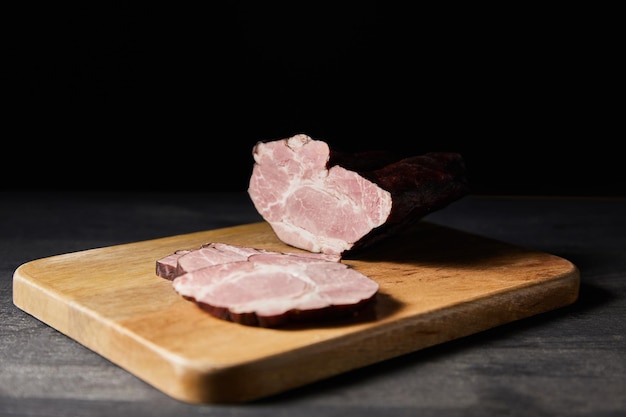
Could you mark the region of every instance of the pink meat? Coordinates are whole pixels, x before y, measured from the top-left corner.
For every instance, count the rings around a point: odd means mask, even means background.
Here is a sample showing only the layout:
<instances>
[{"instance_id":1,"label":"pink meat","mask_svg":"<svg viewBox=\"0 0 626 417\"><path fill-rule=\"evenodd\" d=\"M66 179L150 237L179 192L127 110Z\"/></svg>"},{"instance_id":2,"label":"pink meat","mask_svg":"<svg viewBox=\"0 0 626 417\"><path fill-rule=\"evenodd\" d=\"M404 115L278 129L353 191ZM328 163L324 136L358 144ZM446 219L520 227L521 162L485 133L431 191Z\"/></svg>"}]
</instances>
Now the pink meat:
<instances>
[{"instance_id":1,"label":"pink meat","mask_svg":"<svg viewBox=\"0 0 626 417\"><path fill-rule=\"evenodd\" d=\"M193 300L214 316L242 324L265 327L278 327L293 321L342 316L357 311L374 299L379 287L377 283L343 263L330 261L318 260L312 258L279 254L255 255L248 260L214 265L178 276L173 281L173 287L183 297Z\"/></svg>"},{"instance_id":2,"label":"pink meat","mask_svg":"<svg viewBox=\"0 0 626 417\"><path fill-rule=\"evenodd\" d=\"M313 252L342 255L346 252L365 248L405 228L412 222L468 193L463 159L456 153L434 153L408 158L395 157L387 153L371 152L350 155L332 151L326 142L300 134L289 138L267 142L258 142L253 149L254 164L248 190L249 195L256 209L271 226L278 238L286 244Z\"/></svg>"},{"instance_id":3,"label":"pink meat","mask_svg":"<svg viewBox=\"0 0 626 417\"><path fill-rule=\"evenodd\" d=\"M171 280L179 275L209 266L214 265L247 260L253 256L264 254L280 254L286 256L298 258L307 258L318 260L339 262L340 256L315 253L287 253L270 251L248 247L217 242L213 242L201 246L200 248L192 250L179 250L156 261L156 275Z\"/></svg>"},{"instance_id":4,"label":"pink meat","mask_svg":"<svg viewBox=\"0 0 626 417\"><path fill-rule=\"evenodd\" d=\"M378 290L378 284L340 261L340 256L315 253L278 252L220 243L211 243L194 250L178 251L157 261L157 275L170 279L175 290L186 299L192 300L214 316L242 324L266 327L278 327L289 322L341 317L356 312L373 300ZM161 275L159 271L168 271Z\"/></svg>"},{"instance_id":5,"label":"pink meat","mask_svg":"<svg viewBox=\"0 0 626 417\"><path fill-rule=\"evenodd\" d=\"M254 149L255 163L249 186L249 194L257 210L271 226L279 239L292 246L314 252L339 254L351 248L353 244L373 229L383 224L391 212L392 206L391 194L356 173L340 166L326 167L331 151L325 142L313 140L305 135L297 135L285 140L257 144Z\"/></svg>"}]
</instances>

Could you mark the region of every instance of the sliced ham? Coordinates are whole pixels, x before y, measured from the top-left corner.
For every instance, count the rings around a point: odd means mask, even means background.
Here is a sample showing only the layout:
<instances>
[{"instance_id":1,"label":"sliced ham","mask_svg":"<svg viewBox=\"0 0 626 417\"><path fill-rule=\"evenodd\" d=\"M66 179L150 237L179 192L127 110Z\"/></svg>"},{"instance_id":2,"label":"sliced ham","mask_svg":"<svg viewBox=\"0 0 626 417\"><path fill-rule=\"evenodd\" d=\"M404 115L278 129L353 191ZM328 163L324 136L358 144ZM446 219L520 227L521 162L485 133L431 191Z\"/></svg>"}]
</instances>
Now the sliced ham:
<instances>
[{"instance_id":1,"label":"sliced ham","mask_svg":"<svg viewBox=\"0 0 626 417\"><path fill-rule=\"evenodd\" d=\"M389 153L373 152L346 154L332 150L326 142L300 134L286 139L257 143L253 149L254 164L248 190L249 195L256 209L269 224L279 239L288 245L313 252L340 255L364 249L385 238L396 233L427 214L442 208L469 193L463 158L457 153L433 153L407 158L398 158Z\"/></svg>"},{"instance_id":2,"label":"sliced ham","mask_svg":"<svg viewBox=\"0 0 626 417\"><path fill-rule=\"evenodd\" d=\"M158 260L156 264L156 275L171 280L178 275L178 261L181 256L192 251L188 250L180 250L163 258Z\"/></svg>"},{"instance_id":3,"label":"sliced ham","mask_svg":"<svg viewBox=\"0 0 626 417\"><path fill-rule=\"evenodd\" d=\"M179 250L156 261L156 275L171 280L180 275L189 272L209 266L247 260L254 259L256 255L280 255L291 258L300 259L311 259L321 261L339 262L341 258L339 256L333 255L314 253L306 253L277 252L218 242L212 242L201 246L200 248L192 250Z\"/></svg>"},{"instance_id":4,"label":"sliced ham","mask_svg":"<svg viewBox=\"0 0 626 417\"><path fill-rule=\"evenodd\" d=\"M179 257L177 261L176 276L212 265L214 265L247 260L251 255L263 252L259 249L224 244L222 243L210 243L196 250L191 251Z\"/></svg>"},{"instance_id":5,"label":"sliced ham","mask_svg":"<svg viewBox=\"0 0 626 417\"><path fill-rule=\"evenodd\" d=\"M213 316L245 325L268 327L278 327L289 323L341 317L358 312L374 300L379 288L377 283L349 266L340 262L340 256L312 253L277 252L220 243L212 243L193 250L178 251L157 261L157 275L172 280L173 289L185 298L193 301ZM178 263L172 271L173 259ZM168 274L159 274L165 270Z\"/></svg>"},{"instance_id":6,"label":"sliced ham","mask_svg":"<svg viewBox=\"0 0 626 417\"><path fill-rule=\"evenodd\" d=\"M178 276L173 281L173 287L181 296L193 300L214 316L242 324L265 327L276 327L292 322L333 317L340 317L358 310L373 299L378 290L378 284L345 264L337 262L319 261L303 258L297 259L278 255L278 257L266 256L253 260L214 265Z\"/></svg>"}]
</instances>

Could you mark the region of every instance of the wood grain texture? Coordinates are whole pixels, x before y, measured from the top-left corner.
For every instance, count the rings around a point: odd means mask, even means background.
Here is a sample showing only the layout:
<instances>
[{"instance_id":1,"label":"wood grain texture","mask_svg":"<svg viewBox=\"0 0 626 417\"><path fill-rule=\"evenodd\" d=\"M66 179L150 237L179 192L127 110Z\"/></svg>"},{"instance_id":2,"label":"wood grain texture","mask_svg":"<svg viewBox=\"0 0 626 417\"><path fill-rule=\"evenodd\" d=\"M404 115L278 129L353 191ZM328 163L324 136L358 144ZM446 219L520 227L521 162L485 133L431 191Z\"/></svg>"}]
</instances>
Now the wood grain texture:
<instances>
[{"instance_id":1,"label":"wood grain texture","mask_svg":"<svg viewBox=\"0 0 626 417\"><path fill-rule=\"evenodd\" d=\"M279 251L300 251L280 243L267 223L261 222L232 227L59 255L27 262L16 269L13 278L13 301L16 306L103 356L174 398L191 403L238 403L274 394L360 367L478 332L516 320L571 304L577 300L580 280L577 267L566 259L424 222L372 250L343 261L378 282L381 288L372 310L351 318L309 325L300 324L278 329L258 328L228 322L212 317L175 293L170 282L155 275L155 261L179 249L196 248L207 242L222 242Z\"/></svg>"}]
</instances>

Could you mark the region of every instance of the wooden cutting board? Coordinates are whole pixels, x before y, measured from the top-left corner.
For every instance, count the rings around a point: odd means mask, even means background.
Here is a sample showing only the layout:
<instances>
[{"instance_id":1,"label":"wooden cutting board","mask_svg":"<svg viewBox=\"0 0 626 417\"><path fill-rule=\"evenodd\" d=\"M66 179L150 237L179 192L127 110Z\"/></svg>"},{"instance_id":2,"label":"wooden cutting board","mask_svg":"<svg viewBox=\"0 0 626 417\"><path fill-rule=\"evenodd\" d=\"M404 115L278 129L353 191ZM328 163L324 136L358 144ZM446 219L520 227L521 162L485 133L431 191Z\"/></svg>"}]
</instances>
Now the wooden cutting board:
<instances>
[{"instance_id":1,"label":"wooden cutting board","mask_svg":"<svg viewBox=\"0 0 626 417\"><path fill-rule=\"evenodd\" d=\"M194 249L207 242L221 242L279 251L300 251L280 243L267 223L263 222L65 254L31 261L15 269L13 283L13 301L16 306L120 366L172 397L189 403L236 403L261 398L373 363L438 344L573 303L578 298L579 274L577 267L563 258L497 241L422 221L414 228L356 259L342 260L378 282L380 289L374 308L357 316L336 321L309 325L300 324L277 329L251 327L214 318L177 294L169 281L155 275L155 261L179 249Z\"/></svg>"}]
</instances>

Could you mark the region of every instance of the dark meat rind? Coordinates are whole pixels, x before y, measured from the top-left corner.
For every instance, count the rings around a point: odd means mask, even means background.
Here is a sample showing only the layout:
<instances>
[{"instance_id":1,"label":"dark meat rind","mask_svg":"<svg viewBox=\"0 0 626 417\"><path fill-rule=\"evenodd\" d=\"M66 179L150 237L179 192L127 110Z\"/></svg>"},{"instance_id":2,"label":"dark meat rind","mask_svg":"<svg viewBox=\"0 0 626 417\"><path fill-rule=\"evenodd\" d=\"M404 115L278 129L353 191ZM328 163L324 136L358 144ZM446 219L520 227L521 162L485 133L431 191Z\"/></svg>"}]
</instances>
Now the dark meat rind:
<instances>
[{"instance_id":1,"label":"dark meat rind","mask_svg":"<svg viewBox=\"0 0 626 417\"><path fill-rule=\"evenodd\" d=\"M460 153L446 152L432 152L420 155L401 159L375 170L359 172L359 174L391 193L393 203L391 212L385 224L373 230L357 242L345 255L352 255L371 246L389 236L396 234L427 215L443 208L466 195L470 192L465 163Z\"/></svg>"},{"instance_id":2,"label":"dark meat rind","mask_svg":"<svg viewBox=\"0 0 626 417\"><path fill-rule=\"evenodd\" d=\"M270 316L262 316L253 312L243 313L235 313L224 307L218 307L204 303L188 297L183 297L190 301L195 302L201 309L214 317L231 322L254 327L273 328L281 328L290 325L319 323L321 324L349 318L368 317L372 315L376 298L372 297L349 305L330 305L324 308L307 310L300 310L294 309L282 314Z\"/></svg>"}]
</instances>

